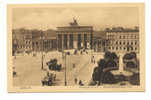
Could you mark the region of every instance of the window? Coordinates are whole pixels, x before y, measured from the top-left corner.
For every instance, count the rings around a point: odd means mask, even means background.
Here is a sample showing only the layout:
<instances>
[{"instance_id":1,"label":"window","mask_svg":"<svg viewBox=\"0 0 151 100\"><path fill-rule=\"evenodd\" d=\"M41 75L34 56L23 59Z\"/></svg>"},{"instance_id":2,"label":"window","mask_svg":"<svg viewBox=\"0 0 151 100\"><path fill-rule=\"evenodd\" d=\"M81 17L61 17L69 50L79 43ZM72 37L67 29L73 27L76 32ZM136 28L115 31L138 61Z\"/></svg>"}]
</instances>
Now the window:
<instances>
[{"instance_id":1,"label":"window","mask_svg":"<svg viewBox=\"0 0 151 100\"><path fill-rule=\"evenodd\" d=\"M118 41L116 41L116 44L118 44Z\"/></svg>"},{"instance_id":2,"label":"window","mask_svg":"<svg viewBox=\"0 0 151 100\"><path fill-rule=\"evenodd\" d=\"M129 42L127 42L127 45L129 45Z\"/></svg>"},{"instance_id":3,"label":"window","mask_svg":"<svg viewBox=\"0 0 151 100\"><path fill-rule=\"evenodd\" d=\"M123 36L120 36L120 40L122 37Z\"/></svg>"},{"instance_id":4,"label":"window","mask_svg":"<svg viewBox=\"0 0 151 100\"><path fill-rule=\"evenodd\" d=\"M78 49L82 48L81 47L81 34L78 34L78 40L77 44L78 42L77 46L78 44Z\"/></svg>"},{"instance_id":5,"label":"window","mask_svg":"<svg viewBox=\"0 0 151 100\"><path fill-rule=\"evenodd\" d=\"M87 34L84 34L84 47L87 48Z\"/></svg>"},{"instance_id":6,"label":"window","mask_svg":"<svg viewBox=\"0 0 151 100\"><path fill-rule=\"evenodd\" d=\"M116 50L118 50L118 47L116 47Z\"/></svg>"},{"instance_id":7,"label":"window","mask_svg":"<svg viewBox=\"0 0 151 100\"><path fill-rule=\"evenodd\" d=\"M69 46L71 50L73 47L73 34L71 34L68 36L70 37L69 40L70 38Z\"/></svg>"},{"instance_id":8,"label":"window","mask_svg":"<svg viewBox=\"0 0 151 100\"><path fill-rule=\"evenodd\" d=\"M133 35L131 35L131 40L133 37Z\"/></svg>"},{"instance_id":9,"label":"window","mask_svg":"<svg viewBox=\"0 0 151 100\"><path fill-rule=\"evenodd\" d=\"M62 34L58 34L58 49L62 49Z\"/></svg>"},{"instance_id":10,"label":"window","mask_svg":"<svg viewBox=\"0 0 151 100\"><path fill-rule=\"evenodd\" d=\"M68 38L67 39L67 34L64 34L64 48L67 49L68 48L67 44Z\"/></svg>"}]
</instances>

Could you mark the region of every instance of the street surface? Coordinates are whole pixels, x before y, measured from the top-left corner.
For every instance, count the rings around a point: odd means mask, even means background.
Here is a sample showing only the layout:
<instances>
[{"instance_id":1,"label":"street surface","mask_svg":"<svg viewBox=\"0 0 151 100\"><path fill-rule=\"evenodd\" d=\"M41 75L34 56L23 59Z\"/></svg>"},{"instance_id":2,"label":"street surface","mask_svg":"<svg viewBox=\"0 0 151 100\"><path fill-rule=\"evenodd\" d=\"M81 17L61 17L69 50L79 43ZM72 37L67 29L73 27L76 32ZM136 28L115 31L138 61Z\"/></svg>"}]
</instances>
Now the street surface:
<instances>
[{"instance_id":1,"label":"street surface","mask_svg":"<svg viewBox=\"0 0 151 100\"><path fill-rule=\"evenodd\" d=\"M33 54L27 55L20 55L16 56L16 60L14 57L13 61L15 69L15 70L17 73L17 74L13 79L13 85L16 86L40 86L42 85L41 80L46 76L48 71L51 73L55 73L56 75L56 79L55 86L64 86L65 84L65 65L66 67L66 78L67 86L74 86L79 85L79 81L81 80L84 85L87 86L92 78L93 69L97 66L97 62L101 59L103 59L103 57L104 53L96 53L88 52L88 54L85 54L87 53L72 55L74 54L69 55L65 55L67 56L63 59L62 54L61 52L53 51L48 53L43 53L44 55L44 59L43 64L44 70L41 69L42 63L42 53L37 53L37 55L35 57L31 55ZM47 67L46 62L47 62L55 58L58 60L58 64L62 64L62 69L60 72L56 71L52 71L48 69L48 65ZM128 76L132 74L131 72L123 71L123 68L120 68L123 66L121 56L120 59L120 66L119 70L115 71L112 71L113 74L118 74L123 73L124 75L128 75ZM91 62L92 58L93 55L96 63L93 63ZM75 79L77 79L77 83L76 84Z\"/></svg>"},{"instance_id":2,"label":"street surface","mask_svg":"<svg viewBox=\"0 0 151 100\"><path fill-rule=\"evenodd\" d=\"M56 75L56 85L59 86L64 86L65 78L65 59L62 59L62 53L54 51L53 52L45 53L44 54L44 62L43 62L45 70L41 70L42 62L41 57L42 59L42 55L41 53L37 53L37 54L35 57L31 55L33 54L27 55L22 55L16 56L16 59L13 59L15 70L17 73L17 77L16 75L13 79L13 82L14 86L42 86L41 81L46 74L47 70L48 71L48 67L46 64L46 62L50 61L50 59L54 59L55 57L60 65L61 63L63 68L62 68L61 72L55 71L49 71L51 73L55 73ZM67 85L69 86L78 85L80 79L84 85L88 85L89 81L91 80L93 69L96 65L97 67L97 61L98 59L103 57L103 55L98 55L94 54L94 57L96 61L94 65L94 63L91 63L92 54L88 53L90 54L86 54L80 55L81 54L73 55L67 55L66 58L66 73ZM77 78L77 84L74 82L75 78Z\"/></svg>"}]
</instances>

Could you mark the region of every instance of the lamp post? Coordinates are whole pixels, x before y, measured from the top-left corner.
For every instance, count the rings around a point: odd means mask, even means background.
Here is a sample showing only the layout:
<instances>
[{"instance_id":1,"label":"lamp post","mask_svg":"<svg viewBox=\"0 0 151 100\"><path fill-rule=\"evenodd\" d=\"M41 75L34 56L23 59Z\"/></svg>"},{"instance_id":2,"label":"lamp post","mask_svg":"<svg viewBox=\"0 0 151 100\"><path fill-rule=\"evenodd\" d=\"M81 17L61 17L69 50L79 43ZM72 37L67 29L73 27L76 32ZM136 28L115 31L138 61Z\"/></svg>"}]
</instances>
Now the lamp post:
<instances>
[{"instance_id":1,"label":"lamp post","mask_svg":"<svg viewBox=\"0 0 151 100\"><path fill-rule=\"evenodd\" d=\"M65 86L67 86L67 82L66 75L66 52L65 54Z\"/></svg>"},{"instance_id":2,"label":"lamp post","mask_svg":"<svg viewBox=\"0 0 151 100\"><path fill-rule=\"evenodd\" d=\"M64 72L65 77L64 75L65 79L64 82L66 83L64 83L66 87L67 86L67 82L66 75L66 54L63 49L62 53L64 61L65 73Z\"/></svg>"},{"instance_id":3,"label":"lamp post","mask_svg":"<svg viewBox=\"0 0 151 100\"><path fill-rule=\"evenodd\" d=\"M62 42L62 54L64 63L65 71L64 76L65 78L64 83L65 81L64 85L67 86L66 71L66 53L64 51L64 46Z\"/></svg>"},{"instance_id":4,"label":"lamp post","mask_svg":"<svg viewBox=\"0 0 151 100\"><path fill-rule=\"evenodd\" d=\"M42 30L40 30L41 38L41 47L42 45L41 49L42 47L41 55L42 53L41 64L41 69L43 70L44 69L43 66L43 58L44 60L43 56L44 44L44 40L42 39L44 39L43 35Z\"/></svg>"}]
</instances>

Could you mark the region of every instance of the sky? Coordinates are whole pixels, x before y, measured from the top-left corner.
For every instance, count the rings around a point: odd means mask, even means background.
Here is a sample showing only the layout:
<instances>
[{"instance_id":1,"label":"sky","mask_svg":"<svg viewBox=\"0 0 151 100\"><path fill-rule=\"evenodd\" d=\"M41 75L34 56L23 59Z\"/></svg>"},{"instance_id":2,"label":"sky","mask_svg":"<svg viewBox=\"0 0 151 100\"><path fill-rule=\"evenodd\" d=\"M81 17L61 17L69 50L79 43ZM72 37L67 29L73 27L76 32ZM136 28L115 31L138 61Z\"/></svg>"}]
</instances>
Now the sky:
<instances>
[{"instance_id":1,"label":"sky","mask_svg":"<svg viewBox=\"0 0 151 100\"><path fill-rule=\"evenodd\" d=\"M107 27L116 27L121 26L131 28L129 27L139 26L139 14L138 10L140 10L136 7L100 7L102 6L98 7L79 7L73 6L75 7L69 6L71 7L66 6L65 7L61 7L37 8L13 8L12 17L13 29L21 28L34 29L40 29L44 30L51 29L56 29L56 27L66 26L70 25L68 24L73 21L73 17L76 19L79 25L93 26L95 28L93 29L99 30L103 29Z\"/></svg>"}]
</instances>

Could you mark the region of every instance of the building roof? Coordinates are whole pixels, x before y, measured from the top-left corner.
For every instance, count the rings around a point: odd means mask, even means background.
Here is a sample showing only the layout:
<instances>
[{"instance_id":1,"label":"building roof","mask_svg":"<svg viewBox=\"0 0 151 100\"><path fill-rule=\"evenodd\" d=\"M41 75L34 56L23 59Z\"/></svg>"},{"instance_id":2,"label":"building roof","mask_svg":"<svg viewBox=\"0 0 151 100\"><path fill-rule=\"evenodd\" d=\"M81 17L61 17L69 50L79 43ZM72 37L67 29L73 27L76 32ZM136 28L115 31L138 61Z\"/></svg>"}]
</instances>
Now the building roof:
<instances>
[{"instance_id":1,"label":"building roof","mask_svg":"<svg viewBox=\"0 0 151 100\"><path fill-rule=\"evenodd\" d=\"M139 32L139 27L136 27L132 29L133 28L128 28L118 27L114 27L112 28L106 28L105 32L124 32L122 33L127 32Z\"/></svg>"},{"instance_id":2,"label":"building roof","mask_svg":"<svg viewBox=\"0 0 151 100\"><path fill-rule=\"evenodd\" d=\"M67 26L61 27L57 27L57 32L80 32L89 31L93 31L93 27L91 26L81 26L77 25L79 26Z\"/></svg>"}]
</instances>

